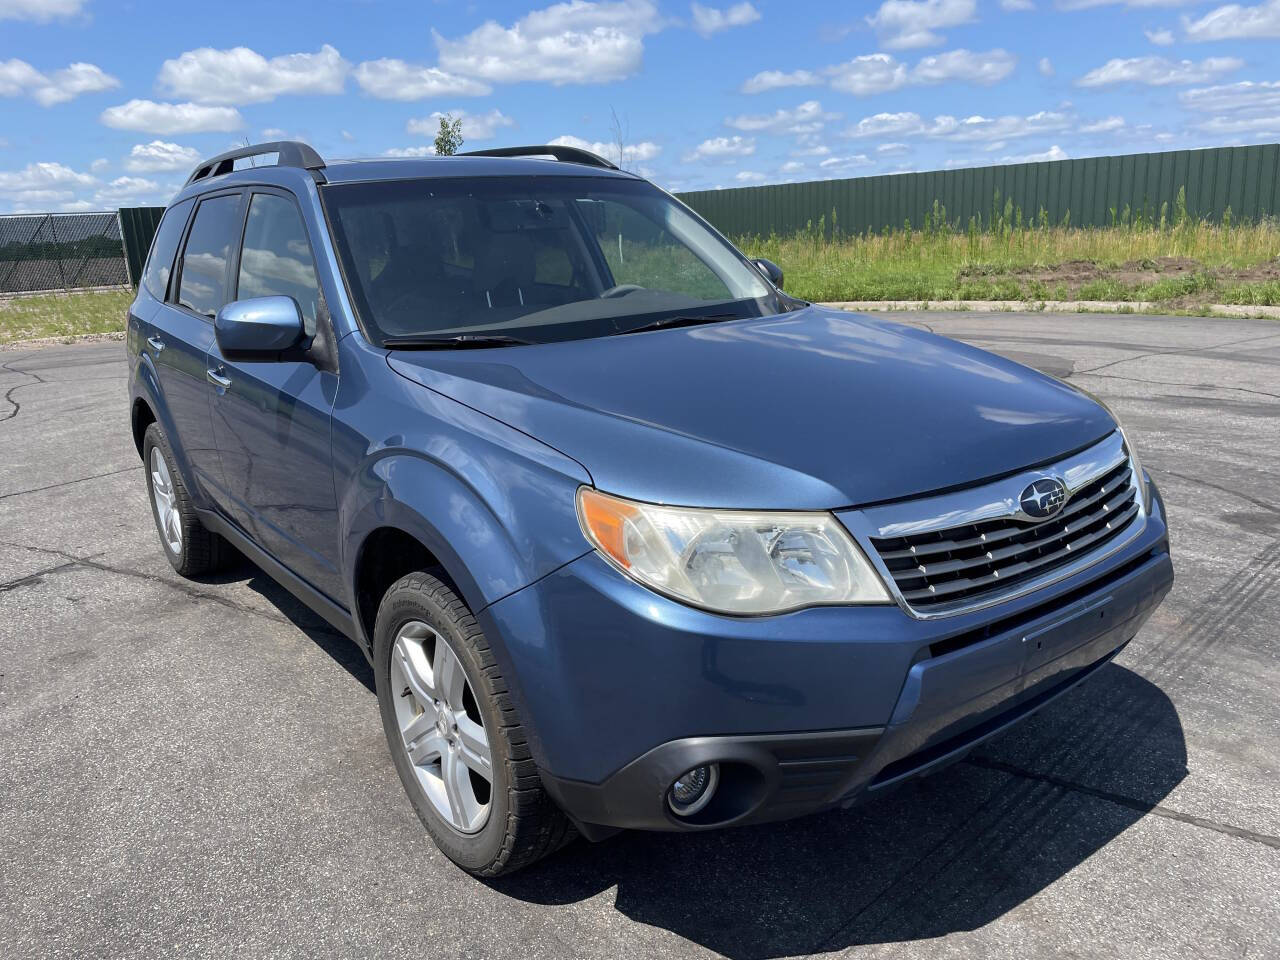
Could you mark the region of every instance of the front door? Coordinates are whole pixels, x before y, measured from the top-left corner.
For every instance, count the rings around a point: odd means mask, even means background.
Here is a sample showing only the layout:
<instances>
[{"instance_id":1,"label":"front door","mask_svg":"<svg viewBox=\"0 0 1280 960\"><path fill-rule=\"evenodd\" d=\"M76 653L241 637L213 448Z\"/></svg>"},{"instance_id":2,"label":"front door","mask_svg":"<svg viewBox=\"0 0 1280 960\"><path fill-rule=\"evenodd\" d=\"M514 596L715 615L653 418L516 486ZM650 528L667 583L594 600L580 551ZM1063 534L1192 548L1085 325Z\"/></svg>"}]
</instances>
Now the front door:
<instances>
[{"instance_id":1,"label":"front door","mask_svg":"<svg viewBox=\"0 0 1280 960\"><path fill-rule=\"evenodd\" d=\"M215 343L209 354L213 425L225 483L226 511L260 546L317 589L335 598L342 595L338 563L337 513L330 454L330 419L338 382L337 374L306 360L258 362L224 360ZM318 323L327 323L307 232L295 201L285 193L257 187L251 195L244 224L242 246L233 281L233 300L279 295L291 296L299 306L307 337L316 336Z\"/></svg>"}]
</instances>

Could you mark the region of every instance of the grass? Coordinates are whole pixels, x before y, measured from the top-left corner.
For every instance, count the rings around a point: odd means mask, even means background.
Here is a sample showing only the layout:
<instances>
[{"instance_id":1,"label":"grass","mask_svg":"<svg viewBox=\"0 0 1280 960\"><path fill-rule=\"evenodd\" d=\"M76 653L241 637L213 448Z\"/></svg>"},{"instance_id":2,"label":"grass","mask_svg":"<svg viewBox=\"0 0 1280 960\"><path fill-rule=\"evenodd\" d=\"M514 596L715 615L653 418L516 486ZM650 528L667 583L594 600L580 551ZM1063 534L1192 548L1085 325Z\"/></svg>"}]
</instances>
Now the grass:
<instances>
[{"instance_id":1,"label":"grass","mask_svg":"<svg viewBox=\"0 0 1280 960\"><path fill-rule=\"evenodd\" d=\"M53 338L124 331L127 308L134 296L132 289L119 290L48 294L0 299L0 344L40 338Z\"/></svg>"},{"instance_id":2,"label":"grass","mask_svg":"<svg viewBox=\"0 0 1280 960\"><path fill-rule=\"evenodd\" d=\"M1122 224L1109 228L1076 229L1041 225L964 232L949 228L913 231L909 225L886 235L833 236L822 226L785 237L737 237L734 242L749 255L770 258L785 270L787 291L808 300L1029 300L1072 299L1280 305L1280 224L1270 221L1246 226L1187 222L1179 226Z\"/></svg>"}]
</instances>

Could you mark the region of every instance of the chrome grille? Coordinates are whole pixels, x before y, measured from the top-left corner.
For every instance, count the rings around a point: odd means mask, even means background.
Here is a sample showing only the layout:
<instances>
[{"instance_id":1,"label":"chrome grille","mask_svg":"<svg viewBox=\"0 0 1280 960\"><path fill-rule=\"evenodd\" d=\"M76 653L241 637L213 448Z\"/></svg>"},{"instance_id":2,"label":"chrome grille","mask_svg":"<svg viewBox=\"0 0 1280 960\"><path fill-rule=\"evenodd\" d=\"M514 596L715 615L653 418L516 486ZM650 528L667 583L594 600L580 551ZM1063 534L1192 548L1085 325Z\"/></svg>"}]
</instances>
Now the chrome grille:
<instances>
[{"instance_id":1,"label":"chrome grille","mask_svg":"<svg viewBox=\"0 0 1280 960\"><path fill-rule=\"evenodd\" d=\"M1017 592L1018 587L1100 550L1124 533L1141 513L1130 460L1125 453L1123 459L1073 490L1059 513L1039 523L1008 516L895 537L871 537L871 541L908 607L922 612L989 601L995 595Z\"/></svg>"}]
</instances>

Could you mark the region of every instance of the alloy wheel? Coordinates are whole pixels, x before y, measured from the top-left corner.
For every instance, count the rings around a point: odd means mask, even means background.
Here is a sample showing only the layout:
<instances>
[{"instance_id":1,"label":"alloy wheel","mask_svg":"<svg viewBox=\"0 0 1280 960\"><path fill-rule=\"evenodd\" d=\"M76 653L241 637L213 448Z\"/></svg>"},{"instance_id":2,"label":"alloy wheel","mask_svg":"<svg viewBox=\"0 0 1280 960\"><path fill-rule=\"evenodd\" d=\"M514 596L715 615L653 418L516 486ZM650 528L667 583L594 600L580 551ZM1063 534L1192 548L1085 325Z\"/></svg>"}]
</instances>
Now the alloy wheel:
<instances>
[{"instance_id":1,"label":"alloy wheel","mask_svg":"<svg viewBox=\"0 0 1280 960\"><path fill-rule=\"evenodd\" d=\"M391 680L395 698L395 715L404 747L423 792L442 819L460 833L474 834L483 828L490 814L493 781L492 760L488 738L475 696L456 653L438 631L420 621L412 621L399 628L391 655Z\"/></svg>"},{"instance_id":2,"label":"alloy wheel","mask_svg":"<svg viewBox=\"0 0 1280 960\"><path fill-rule=\"evenodd\" d=\"M177 503L177 499L168 465L159 447L152 446L150 461L151 482L153 501L163 540L170 551L176 556L182 552L182 532L181 519Z\"/></svg>"}]
</instances>

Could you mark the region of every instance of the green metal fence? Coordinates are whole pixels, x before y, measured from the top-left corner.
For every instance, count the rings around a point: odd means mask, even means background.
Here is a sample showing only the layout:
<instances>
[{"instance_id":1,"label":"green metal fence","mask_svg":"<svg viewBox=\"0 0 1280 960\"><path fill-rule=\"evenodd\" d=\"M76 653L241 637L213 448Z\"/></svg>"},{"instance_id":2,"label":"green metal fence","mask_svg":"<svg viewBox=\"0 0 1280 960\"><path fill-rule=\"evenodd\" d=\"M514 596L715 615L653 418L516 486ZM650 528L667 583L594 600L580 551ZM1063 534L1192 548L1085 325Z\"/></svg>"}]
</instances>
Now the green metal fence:
<instances>
[{"instance_id":1,"label":"green metal fence","mask_svg":"<svg viewBox=\"0 0 1280 960\"><path fill-rule=\"evenodd\" d=\"M1162 213L1173 219L1183 192L1187 217L1220 222L1229 212L1233 223L1280 216L1280 144L1273 144L1080 159L682 193L680 198L728 236L790 234L822 223L829 234L835 224L840 233L881 233L910 223L918 230L937 208L952 227L984 229L1001 216L1075 226L1107 226L1117 222L1158 222Z\"/></svg>"},{"instance_id":2,"label":"green metal fence","mask_svg":"<svg viewBox=\"0 0 1280 960\"><path fill-rule=\"evenodd\" d=\"M152 240L165 209L164 207L136 207L134 208L120 208L118 212L124 255L127 265L129 280L136 289L139 282Z\"/></svg>"}]
</instances>

